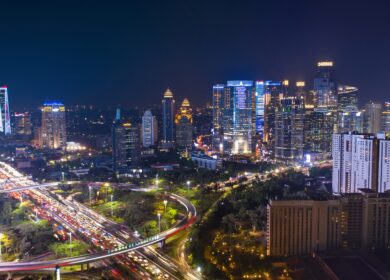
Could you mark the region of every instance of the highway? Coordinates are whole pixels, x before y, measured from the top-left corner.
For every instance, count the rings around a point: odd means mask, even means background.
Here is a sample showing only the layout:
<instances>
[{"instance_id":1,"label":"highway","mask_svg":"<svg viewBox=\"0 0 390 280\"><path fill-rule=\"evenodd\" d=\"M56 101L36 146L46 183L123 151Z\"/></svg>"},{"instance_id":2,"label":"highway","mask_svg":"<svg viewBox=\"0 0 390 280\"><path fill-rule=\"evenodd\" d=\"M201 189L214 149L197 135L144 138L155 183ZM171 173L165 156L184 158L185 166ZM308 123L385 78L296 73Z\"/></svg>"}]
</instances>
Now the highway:
<instances>
[{"instance_id":1,"label":"highway","mask_svg":"<svg viewBox=\"0 0 390 280\"><path fill-rule=\"evenodd\" d=\"M152 237L143 240L124 243L125 238L121 238L115 237L102 226L108 220L83 205L73 201L65 199L57 200L47 191L43 189L46 186L37 184L30 179L24 176L10 166L4 163L0 163L0 179L4 179L8 180L8 184L4 184L1 192L8 192L12 194L18 192L23 191L34 201L42 206L35 209L49 216L65 226L69 232L78 232L94 240L94 246L102 248L102 251L82 256L44 261L0 263L0 271L7 272L29 270L35 270L47 268L53 268L57 266L66 266L94 262L117 256L126 256L131 254L126 254L162 241L190 226L196 220L196 210L192 203L186 199L173 194L167 194L167 198L178 201L186 209L187 213L186 217L180 221L172 228ZM189 273L185 273L185 277L172 276L168 269L167 273L175 279L197 279ZM171 266L169 263L162 268L159 264L161 260L155 264L164 271ZM47 183L47 187L52 187L53 185ZM148 248L148 255L150 251Z\"/></svg>"}]
</instances>

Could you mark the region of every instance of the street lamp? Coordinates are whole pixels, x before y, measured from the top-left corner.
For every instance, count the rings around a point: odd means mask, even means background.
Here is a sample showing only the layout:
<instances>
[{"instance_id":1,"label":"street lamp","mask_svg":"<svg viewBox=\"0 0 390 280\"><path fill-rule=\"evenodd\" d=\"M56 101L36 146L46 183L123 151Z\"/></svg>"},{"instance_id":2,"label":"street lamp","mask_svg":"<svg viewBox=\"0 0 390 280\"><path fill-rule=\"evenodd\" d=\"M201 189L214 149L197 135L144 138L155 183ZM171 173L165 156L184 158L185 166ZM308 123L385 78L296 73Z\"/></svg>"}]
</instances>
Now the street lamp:
<instances>
[{"instance_id":1,"label":"street lamp","mask_svg":"<svg viewBox=\"0 0 390 280\"><path fill-rule=\"evenodd\" d=\"M91 195L92 188L89 184L88 189L89 187L89 203L91 206L92 193Z\"/></svg>"},{"instance_id":2,"label":"street lamp","mask_svg":"<svg viewBox=\"0 0 390 280\"><path fill-rule=\"evenodd\" d=\"M202 270L200 266L197 267L197 271L200 275L201 274L201 270Z\"/></svg>"},{"instance_id":3,"label":"street lamp","mask_svg":"<svg viewBox=\"0 0 390 280\"><path fill-rule=\"evenodd\" d=\"M113 216L113 195L112 194L110 195L111 201L111 216Z\"/></svg>"},{"instance_id":4,"label":"street lamp","mask_svg":"<svg viewBox=\"0 0 390 280\"><path fill-rule=\"evenodd\" d=\"M189 190L191 182L189 181L187 181L187 192L189 192Z\"/></svg>"},{"instance_id":5,"label":"street lamp","mask_svg":"<svg viewBox=\"0 0 390 280\"><path fill-rule=\"evenodd\" d=\"M155 183L157 189L158 187L158 177L159 177L157 173L156 176Z\"/></svg>"},{"instance_id":6,"label":"street lamp","mask_svg":"<svg viewBox=\"0 0 390 280\"><path fill-rule=\"evenodd\" d=\"M1 240L3 236L2 232L1 234L0 232L0 263L2 260L2 246L1 248L2 244L2 240Z\"/></svg>"},{"instance_id":7,"label":"street lamp","mask_svg":"<svg viewBox=\"0 0 390 280\"><path fill-rule=\"evenodd\" d=\"M164 205L164 214L166 214L167 206L168 201L166 200L163 201Z\"/></svg>"},{"instance_id":8,"label":"street lamp","mask_svg":"<svg viewBox=\"0 0 390 280\"><path fill-rule=\"evenodd\" d=\"M161 213L157 213L158 218L158 222L159 234L161 231Z\"/></svg>"},{"instance_id":9,"label":"street lamp","mask_svg":"<svg viewBox=\"0 0 390 280\"><path fill-rule=\"evenodd\" d=\"M72 257L72 234L73 233L69 232L69 236L70 248L69 247L70 253L70 257Z\"/></svg>"}]
</instances>

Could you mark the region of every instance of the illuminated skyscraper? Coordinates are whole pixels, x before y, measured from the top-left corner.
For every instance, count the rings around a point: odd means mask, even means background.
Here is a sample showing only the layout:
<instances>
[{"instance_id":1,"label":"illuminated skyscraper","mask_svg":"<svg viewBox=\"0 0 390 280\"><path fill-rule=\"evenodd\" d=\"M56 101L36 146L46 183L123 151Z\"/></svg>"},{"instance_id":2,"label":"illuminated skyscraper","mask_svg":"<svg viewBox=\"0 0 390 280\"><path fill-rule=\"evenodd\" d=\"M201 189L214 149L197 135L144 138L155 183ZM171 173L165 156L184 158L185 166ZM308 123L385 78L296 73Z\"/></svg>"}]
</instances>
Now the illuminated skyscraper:
<instances>
[{"instance_id":1,"label":"illuminated skyscraper","mask_svg":"<svg viewBox=\"0 0 390 280\"><path fill-rule=\"evenodd\" d=\"M182 103L180 108L178 110L175 118L176 130L176 144L179 149L191 148L193 141L193 129L192 124L193 122L192 109L189 102L187 98L185 98Z\"/></svg>"},{"instance_id":2,"label":"illuminated skyscraper","mask_svg":"<svg viewBox=\"0 0 390 280\"><path fill-rule=\"evenodd\" d=\"M304 120L305 114L303 98L295 97L286 97L280 100L280 106L276 107L275 122L275 158L281 160L300 160L303 158L304 130Z\"/></svg>"},{"instance_id":3,"label":"illuminated skyscraper","mask_svg":"<svg viewBox=\"0 0 390 280\"><path fill-rule=\"evenodd\" d=\"M115 173L123 173L127 171L131 167L135 167L139 164L140 158L140 151L141 147L140 138L140 129L137 125L133 125L128 122L122 122L120 115L120 111L118 108L116 112L116 117L113 124L112 131L112 141L113 163L113 169Z\"/></svg>"},{"instance_id":4,"label":"illuminated skyscraper","mask_svg":"<svg viewBox=\"0 0 390 280\"><path fill-rule=\"evenodd\" d=\"M157 122L156 118L152 114L150 110L146 110L142 118L142 141L143 147L147 148L156 144L157 140L157 131L158 127L157 126Z\"/></svg>"},{"instance_id":5,"label":"illuminated skyscraper","mask_svg":"<svg viewBox=\"0 0 390 280\"><path fill-rule=\"evenodd\" d=\"M365 123L366 131L364 132L376 134L377 133L381 130L382 105L383 104L379 103L370 102L366 104L365 109Z\"/></svg>"},{"instance_id":6,"label":"illuminated skyscraper","mask_svg":"<svg viewBox=\"0 0 390 280\"><path fill-rule=\"evenodd\" d=\"M264 125L265 105L265 96L264 98L265 92L265 85L264 81L256 81L255 103L255 114L256 118L255 122L256 134L260 135L260 139L264 139Z\"/></svg>"},{"instance_id":7,"label":"illuminated skyscraper","mask_svg":"<svg viewBox=\"0 0 390 280\"><path fill-rule=\"evenodd\" d=\"M297 81L296 83L295 96L303 98L305 107L306 106L314 106L314 91L311 91L306 89L306 85L304 81Z\"/></svg>"},{"instance_id":8,"label":"illuminated skyscraper","mask_svg":"<svg viewBox=\"0 0 390 280\"><path fill-rule=\"evenodd\" d=\"M314 90L315 94L316 104L319 107L333 108L337 106L337 84L334 75L334 69L332 61L322 61L317 63L317 72L316 76L314 80Z\"/></svg>"},{"instance_id":9,"label":"illuminated skyscraper","mask_svg":"<svg viewBox=\"0 0 390 280\"><path fill-rule=\"evenodd\" d=\"M41 132L41 143L43 148L47 148L52 149L62 148L66 147L66 138L67 140L66 129L65 106L61 102L56 101L52 102L45 102L41 110L42 114L41 127L40 134Z\"/></svg>"},{"instance_id":10,"label":"illuminated skyscraper","mask_svg":"<svg viewBox=\"0 0 390 280\"><path fill-rule=\"evenodd\" d=\"M348 108L350 109L357 110L358 106L358 88L351 86L344 85L340 85L338 88L338 111L341 112L344 110Z\"/></svg>"},{"instance_id":11,"label":"illuminated skyscraper","mask_svg":"<svg viewBox=\"0 0 390 280\"><path fill-rule=\"evenodd\" d=\"M223 121L224 99L224 95L225 85L221 84L217 84L213 86L213 117L212 140L212 147L214 151L222 152L223 140L222 141L223 129L222 123Z\"/></svg>"},{"instance_id":12,"label":"illuminated skyscraper","mask_svg":"<svg viewBox=\"0 0 390 280\"><path fill-rule=\"evenodd\" d=\"M174 128L175 106L175 100L174 100L172 91L168 88L165 92L162 101L162 135L162 146L165 148L173 148L174 146L174 137L175 139Z\"/></svg>"},{"instance_id":13,"label":"illuminated skyscraper","mask_svg":"<svg viewBox=\"0 0 390 280\"><path fill-rule=\"evenodd\" d=\"M26 112L24 113L15 113L13 116L13 123L12 121L13 127L13 133L16 135L21 135L28 136L32 134L32 125L30 113Z\"/></svg>"},{"instance_id":14,"label":"illuminated skyscraper","mask_svg":"<svg viewBox=\"0 0 390 280\"><path fill-rule=\"evenodd\" d=\"M336 117L335 112L326 108L314 108L312 113L310 115L310 137L309 135L310 142L310 146L309 150L313 152L322 154L322 156L326 158L326 157L330 156L331 149L332 135L336 130L334 126Z\"/></svg>"},{"instance_id":15,"label":"illuminated skyscraper","mask_svg":"<svg viewBox=\"0 0 390 280\"><path fill-rule=\"evenodd\" d=\"M6 135L10 135L11 133L11 125L9 108L8 91L7 86L3 86L1 87L0 88L0 132L2 132Z\"/></svg>"},{"instance_id":16,"label":"illuminated skyscraper","mask_svg":"<svg viewBox=\"0 0 390 280\"><path fill-rule=\"evenodd\" d=\"M255 88L252 81L228 81L225 90L224 99L223 122L224 136L223 149L226 154L251 154L254 148L253 144L254 144L253 140L255 135Z\"/></svg>"},{"instance_id":17,"label":"illuminated skyscraper","mask_svg":"<svg viewBox=\"0 0 390 280\"><path fill-rule=\"evenodd\" d=\"M383 109L382 114L381 124L382 126L381 130L390 134L390 102L385 102Z\"/></svg>"},{"instance_id":18,"label":"illuminated skyscraper","mask_svg":"<svg viewBox=\"0 0 390 280\"><path fill-rule=\"evenodd\" d=\"M265 85L264 100L265 104L264 125L264 141L268 143L270 149L273 149L275 145L274 146L275 116L276 108L280 105L280 101L285 95L282 84L281 82L269 81L265 81Z\"/></svg>"}]
</instances>

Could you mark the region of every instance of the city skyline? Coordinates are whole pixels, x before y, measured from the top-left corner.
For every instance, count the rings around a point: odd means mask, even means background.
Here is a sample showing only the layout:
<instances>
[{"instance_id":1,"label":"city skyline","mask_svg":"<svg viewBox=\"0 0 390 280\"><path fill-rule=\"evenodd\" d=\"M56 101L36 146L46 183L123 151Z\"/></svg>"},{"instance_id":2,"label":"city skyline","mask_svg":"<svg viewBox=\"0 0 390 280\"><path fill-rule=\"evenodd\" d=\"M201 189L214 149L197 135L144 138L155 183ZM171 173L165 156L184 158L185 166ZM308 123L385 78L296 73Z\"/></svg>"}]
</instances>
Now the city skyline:
<instances>
[{"instance_id":1,"label":"city skyline","mask_svg":"<svg viewBox=\"0 0 390 280\"><path fill-rule=\"evenodd\" d=\"M157 103L163 89L170 87L179 100L188 97L196 107L201 104L199 100L209 100L209 91L213 84L227 80L303 80L311 84L316 61L330 59L335 61L337 80L358 86L363 104L370 100L385 103L390 87L387 82L386 71L390 57L384 53L390 43L387 37L376 36L385 32L389 21L380 5L366 7L362 1L337 3L313 4L302 1L278 1L271 3L259 3L255 1L202 4L173 2L165 3L121 3L114 7L95 1L94 5L69 3L61 5L54 5L44 1L37 4L27 4L20 7L12 3L3 4L3 9L8 13L1 19L6 43L2 44L2 59L4 67L0 71L1 83L9 86L11 106L37 106L46 98L57 98L67 104L90 103L92 96L104 97L109 91L112 105L122 104L130 107L138 93L137 105L144 105L152 100ZM102 97L93 101L98 105L104 104ZM331 19L327 24L323 22L324 17ZM370 40L360 40L365 36Z\"/></svg>"}]
</instances>

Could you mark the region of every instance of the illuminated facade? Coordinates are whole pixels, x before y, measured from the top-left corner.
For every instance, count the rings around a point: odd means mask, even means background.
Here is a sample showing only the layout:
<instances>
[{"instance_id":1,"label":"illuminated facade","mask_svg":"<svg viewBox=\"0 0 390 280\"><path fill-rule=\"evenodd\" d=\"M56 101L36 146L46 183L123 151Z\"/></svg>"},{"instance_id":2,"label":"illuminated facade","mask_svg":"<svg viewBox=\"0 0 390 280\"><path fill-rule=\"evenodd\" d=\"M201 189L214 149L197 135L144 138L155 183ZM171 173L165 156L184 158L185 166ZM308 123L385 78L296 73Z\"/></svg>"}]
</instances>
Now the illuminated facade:
<instances>
[{"instance_id":1,"label":"illuminated facade","mask_svg":"<svg viewBox=\"0 0 390 280\"><path fill-rule=\"evenodd\" d=\"M223 147L224 153L235 155L251 155L254 149L253 144L255 133L255 88L252 81L228 81L225 88L224 99L223 122L224 135L223 136Z\"/></svg>"},{"instance_id":2,"label":"illuminated facade","mask_svg":"<svg viewBox=\"0 0 390 280\"><path fill-rule=\"evenodd\" d=\"M175 118L176 130L176 144L179 149L191 148L193 141L193 125L192 127L193 120L192 109L189 102L187 98L185 98L182 103L180 108L178 110Z\"/></svg>"},{"instance_id":3,"label":"illuminated facade","mask_svg":"<svg viewBox=\"0 0 390 280\"><path fill-rule=\"evenodd\" d=\"M28 136L32 134L32 128L31 117L29 113L27 112L23 113L15 113L13 116L13 133L16 135L21 135Z\"/></svg>"},{"instance_id":4,"label":"illuminated facade","mask_svg":"<svg viewBox=\"0 0 390 280\"><path fill-rule=\"evenodd\" d=\"M304 136L304 119L305 115L303 98L291 97L286 97L280 100L280 106L276 108L275 123L275 158L279 160L290 161L302 160L303 156Z\"/></svg>"},{"instance_id":5,"label":"illuminated facade","mask_svg":"<svg viewBox=\"0 0 390 280\"><path fill-rule=\"evenodd\" d=\"M390 134L390 102L385 102L382 113L381 126L382 126L381 130Z\"/></svg>"},{"instance_id":6,"label":"illuminated facade","mask_svg":"<svg viewBox=\"0 0 390 280\"><path fill-rule=\"evenodd\" d=\"M212 140L212 147L214 151L217 151L222 152L221 148L223 145L222 137L223 133L223 124L222 126L223 119L224 101L224 97L225 85L223 84L217 84L213 86L213 117Z\"/></svg>"},{"instance_id":7,"label":"illuminated facade","mask_svg":"<svg viewBox=\"0 0 390 280\"><path fill-rule=\"evenodd\" d=\"M276 110L280 103L280 101L285 95L283 88L282 82L272 81L265 81L264 104L265 102L264 127L264 141L267 142L271 150L272 150L275 145L274 144L275 138L274 140L275 126L275 114Z\"/></svg>"},{"instance_id":8,"label":"illuminated facade","mask_svg":"<svg viewBox=\"0 0 390 280\"><path fill-rule=\"evenodd\" d=\"M3 86L1 87L0 88L0 132L4 133L6 135L11 135L11 124L9 108L8 91L8 90L7 86Z\"/></svg>"},{"instance_id":9,"label":"illuminated facade","mask_svg":"<svg viewBox=\"0 0 390 280\"><path fill-rule=\"evenodd\" d=\"M371 133L375 134L378 133L381 129L382 106L382 105L383 104L379 103L370 102L365 105L365 132L367 133Z\"/></svg>"},{"instance_id":10,"label":"illuminated facade","mask_svg":"<svg viewBox=\"0 0 390 280\"><path fill-rule=\"evenodd\" d=\"M264 81L256 81L255 103L255 115L256 117L255 122L256 134L260 135L260 139L264 139L264 124L265 104L265 96L264 98L265 92L265 85Z\"/></svg>"},{"instance_id":11,"label":"illuminated facade","mask_svg":"<svg viewBox=\"0 0 390 280\"><path fill-rule=\"evenodd\" d=\"M42 148L55 149L62 148L66 148L66 138L67 140L66 129L65 106L60 102L55 101L53 102L46 102L41 109L42 116L40 134L41 132L41 143L39 143Z\"/></svg>"},{"instance_id":12,"label":"illuminated facade","mask_svg":"<svg viewBox=\"0 0 390 280\"><path fill-rule=\"evenodd\" d=\"M143 147L147 148L156 144L157 140L158 131L157 122L156 118L152 114L150 110L146 110L142 118L142 135L141 133L142 143Z\"/></svg>"},{"instance_id":13,"label":"illuminated facade","mask_svg":"<svg viewBox=\"0 0 390 280\"><path fill-rule=\"evenodd\" d=\"M162 141L161 139L162 145L166 148L173 148L174 144L175 135L174 132L174 128L175 106L175 100L174 100L172 91L168 88L165 92L162 101Z\"/></svg>"},{"instance_id":14,"label":"illuminated facade","mask_svg":"<svg viewBox=\"0 0 390 280\"><path fill-rule=\"evenodd\" d=\"M337 106L337 84L335 80L334 73L334 67L333 62L329 61L322 61L317 63L317 72L316 76L314 80L314 89L316 102L316 106L320 107L333 108Z\"/></svg>"},{"instance_id":15,"label":"illuminated facade","mask_svg":"<svg viewBox=\"0 0 390 280\"><path fill-rule=\"evenodd\" d=\"M338 112L343 111L346 109L352 109L357 110L358 106L358 88L351 86L344 85L338 87Z\"/></svg>"},{"instance_id":16,"label":"illuminated facade","mask_svg":"<svg viewBox=\"0 0 390 280\"><path fill-rule=\"evenodd\" d=\"M140 159L141 142L140 141L140 127L139 127L128 122L121 122L120 111L121 110L117 109L116 117L113 124L112 131L112 141L113 163L113 169L116 174L127 172L129 168L138 166Z\"/></svg>"}]
</instances>

